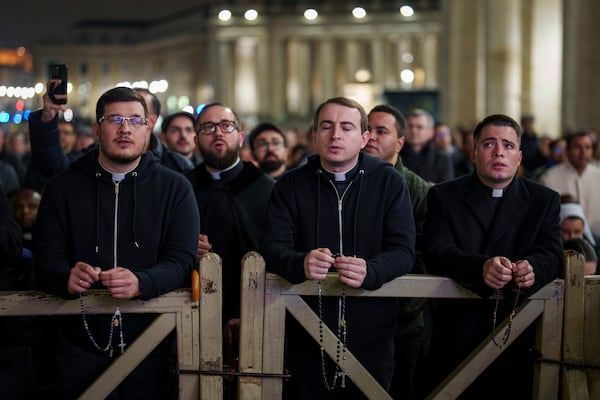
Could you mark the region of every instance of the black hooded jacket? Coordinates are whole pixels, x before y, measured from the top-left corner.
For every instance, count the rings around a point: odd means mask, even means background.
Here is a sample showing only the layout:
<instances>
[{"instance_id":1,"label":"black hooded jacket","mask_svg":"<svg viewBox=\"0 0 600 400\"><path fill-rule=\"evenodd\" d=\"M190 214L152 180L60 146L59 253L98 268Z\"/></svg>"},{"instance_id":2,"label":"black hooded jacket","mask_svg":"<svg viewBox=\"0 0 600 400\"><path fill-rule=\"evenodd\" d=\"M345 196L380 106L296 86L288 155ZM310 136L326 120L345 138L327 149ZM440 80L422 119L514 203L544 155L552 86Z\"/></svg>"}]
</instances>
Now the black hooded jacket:
<instances>
[{"instance_id":1,"label":"black hooded jacket","mask_svg":"<svg viewBox=\"0 0 600 400\"><path fill-rule=\"evenodd\" d=\"M130 268L142 283L142 299L150 299L188 284L195 263L200 221L191 186L184 176L160 166L152 153L144 153L138 166L117 185L112 180L112 175L99 166L97 150L92 150L72 163L69 169L51 179L44 190L38 212L35 269L40 287L52 294L68 299L78 297L67 292L67 282L70 271L78 260L106 270L116 266ZM88 345L81 318L77 317L65 330L73 342ZM110 322L110 315L88 318L92 334L105 335ZM134 316L124 316L127 323L125 331L129 341L144 327L144 323L136 324ZM92 288L102 288L98 281Z\"/></svg>"},{"instance_id":2,"label":"black hooded jacket","mask_svg":"<svg viewBox=\"0 0 600 400\"><path fill-rule=\"evenodd\" d=\"M415 228L409 191L402 176L392 165L365 154L360 154L357 166L348 173L345 190L339 195L331 174L323 169L318 155L311 156L305 166L288 172L277 182L270 199L267 215L267 227L261 251L266 260L267 269L282 276L291 283L300 283L306 280L304 269L304 257L313 249L328 248L334 253L366 259L367 273L361 288L369 290L379 289L384 283L411 271L415 256ZM393 353L393 338L396 331L399 307L398 298L387 298L346 297L345 318L348 330L348 348L376 379L385 387L389 385L394 366ZM316 369L316 382L320 384L319 349L305 331L290 318L287 329L289 355L288 364L292 374L306 374ZM302 297L317 314L321 308L324 322L335 332L338 326L340 301L338 297L323 297L320 302L315 296ZM318 287L315 282L315 295Z\"/></svg>"}]
</instances>

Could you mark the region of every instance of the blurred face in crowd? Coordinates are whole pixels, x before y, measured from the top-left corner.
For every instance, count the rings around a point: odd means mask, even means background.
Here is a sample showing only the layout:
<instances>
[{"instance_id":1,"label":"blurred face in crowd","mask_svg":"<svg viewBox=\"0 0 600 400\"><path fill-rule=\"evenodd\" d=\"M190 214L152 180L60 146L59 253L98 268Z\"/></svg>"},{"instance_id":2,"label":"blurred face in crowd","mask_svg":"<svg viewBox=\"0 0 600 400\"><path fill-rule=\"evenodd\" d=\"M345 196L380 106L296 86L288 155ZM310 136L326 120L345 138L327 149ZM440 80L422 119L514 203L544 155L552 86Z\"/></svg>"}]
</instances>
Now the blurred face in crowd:
<instances>
[{"instance_id":1,"label":"blurred face in crowd","mask_svg":"<svg viewBox=\"0 0 600 400\"><path fill-rule=\"evenodd\" d=\"M65 153L68 153L74 150L77 139L77 135L73 125L67 122L59 122L58 125L59 134L62 151Z\"/></svg>"},{"instance_id":2,"label":"blurred face in crowd","mask_svg":"<svg viewBox=\"0 0 600 400\"><path fill-rule=\"evenodd\" d=\"M488 186L495 189L502 189L510 183L516 174L522 158L522 154L519 148L519 140L516 131L510 126L487 125L482 130L480 136L475 144L475 148L473 152L472 159L476 167L477 174L483 183Z\"/></svg>"},{"instance_id":3,"label":"blurred face in crowd","mask_svg":"<svg viewBox=\"0 0 600 400\"><path fill-rule=\"evenodd\" d=\"M145 150L150 133L145 117L145 111L142 104L136 101L128 101L124 102L116 102L107 104L104 111L103 120L94 125L94 133L99 143L100 152L99 159L102 164L112 172L127 172L134 168L138 164L142 154ZM120 123L111 119L116 116L131 118L135 118L144 123L135 123L130 120L126 120Z\"/></svg>"},{"instance_id":4,"label":"blurred face in crowd","mask_svg":"<svg viewBox=\"0 0 600 400\"><path fill-rule=\"evenodd\" d=\"M551 146L551 151L550 155L553 162L557 164L564 162L566 159L566 141L565 139L561 139L557 141Z\"/></svg>"},{"instance_id":5,"label":"blurred face in crowd","mask_svg":"<svg viewBox=\"0 0 600 400\"><path fill-rule=\"evenodd\" d=\"M330 172L344 172L350 170L356 163L361 149L367 144L370 135L368 131L361 131L361 114L358 109L334 103L328 103L323 106L317 118L318 122L314 129L314 141L316 150L320 156L322 166Z\"/></svg>"},{"instance_id":6,"label":"blurred face in crowd","mask_svg":"<svg viewBox=\"0 0 600 400\"><path fill-rule=\"evenodd\" d=\"M197 125L197 133L195 137L201 154L208 169L214 171L223 170L234 164L239 157L240 150L244 141L245 134L238 125L236 118L233 112L230 108L219 105L214 105L204 109L202 113L198 116Z\"/></svg>"},{"instance_id":7,"label":"blurred face in crowd","mask_svg":"<svg viewBox=\"0 0 600 400\"><path fill-rule=\"evenodd\" d=\"M562 240L564 241L576 238L583 238L584 228L584 223L581 218L573 217L567 217L560 222L560 226L562 235Z\"/></svg>"},{"instance_id":8,"label":"blurred face in crowd","mask_svg":"<svg viewBox=\"0 0 600 400\"><path fill-rule=\"evenodd\" d=\"M450 147L452 143L452 136L450 128L446 125L440 125L435 128L433 140L433 145L438 149L442 151L447 151Z\"/></svg>"},{"instance_id":9,"label":"blurred face in crowd","mask_svg":"<svg viewBox=\"0 0 600 400\"><path fill-rule=\"evenodd\" d=\"M183 155L187 158L191 158L195 149L195 130L193 121L191 119L184 116L179 116L174 118L169 124L166 131L162 133L162 138L168 148Z\"/></svg>"},{"instance_id":10,"label":"blurred face in crowd","mask_svg":"<svg viewBox=\"0 0 600 400\"><path fill-rule=\"evenodd\" d=\"M434 132L433 127L429 118L425 115L412 115L407 118L408 128L406 134L406 140L409 144L417 149L419 149L427 144L433 137Z\"/></svg>"},{"instance_id":11,"label":"blurred face in crowd","mask_svg":"<svg viewBox=\"0 0 600 400\"><path fill-rule=\"evenodd\" d=\"M275 171L286 165L288 154L288 150L285 146L283 138L279 132L272 130L265 130L256 137L254 141L254 159L258 162L260 169L268 173Z\"/></svg>"},{"instance_id":12,"label":"blurred face in crowd","mask_svg":"<svg viewBox=\"0 0 600 400\"><path fill-rule=\"evenodd\" d=\"M363 151L368 154L377 157L394 165L397 161L398 155L404 143L404 137L398 137L398 133L396 125L396 119L392 114L385 112L377 111L371 112L368 116L368 122L370 137L366 146Z\"/></svg>"},{"instance_id":13,"label":"blurred face in crowd","mask_svg":"<svg viewBox=\"0 0 600 400\"><path fill-rule=\"evenodd\" d=\"M567 157L569 161L578 172L581 174L591 160L592 156L592 142L590 137L586 135L582 136L576 136L571 139L569 148L567 150Z\"/></svg>"},{"instance_id":14,"label":"blurred face in crowd","mask_svg":"<svg viewBox=\"0 0 600 400\"><path fill-rule=\"evenodd\" d=\"M13 200L13 207L15 220L23 230L31 230L33 227L37 218L38 207L39 207L41 197L39 193L29 189L24 189L16 194Z\"/></svg>"}]
</instances>

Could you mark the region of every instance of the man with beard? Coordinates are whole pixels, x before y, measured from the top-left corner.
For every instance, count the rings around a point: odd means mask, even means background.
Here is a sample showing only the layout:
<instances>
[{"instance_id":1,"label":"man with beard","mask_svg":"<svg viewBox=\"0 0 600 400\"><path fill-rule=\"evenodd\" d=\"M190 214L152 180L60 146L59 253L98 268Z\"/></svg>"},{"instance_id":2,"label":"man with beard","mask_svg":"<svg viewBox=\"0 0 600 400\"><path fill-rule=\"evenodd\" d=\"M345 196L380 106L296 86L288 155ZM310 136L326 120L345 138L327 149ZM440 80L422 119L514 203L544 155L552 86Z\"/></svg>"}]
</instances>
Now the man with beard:
<instances>
[{"instance_id":1,"label":"man with beard","mask_svg":"<svg viewBox=\"0 0 600 400\"><path fill-rule=\"evenodd\" d=\"M211 103L204 107L197 118L195 139L204 162L186 174L193 186L202 222L202 227L198 242L198 257L210 251L219 255L222 261L223 281L223 323L239 318L240 298L241 259L248 251L257 250L262 237L263 226L265 219L267 202L274 184L273 180L250 162L240 161L240 150L244 142L245 132L242 130L240 120L234 111L220 103Z\"/></svg>"},{"instance_id":2,"label":"man with beard","mask_svg":"<svg viewBox=\"0 0 600 400\"><path fill-rule=\"evenodd\" d=\"M41 111L39 110L30 114L29 123L32 164L27 178L28 186L41 192L47 180L62 171L66 170L72 162L87 152L98 148L97 142L79 152L64 153L60 142L58 129L48 130L41 119ZM133 88L137 93L141 95L146 103L148 134L144 150L152 153L164 167L180 172L194 168L192 162L179 153L169 150L165 144L160 141L156 135L151 133L159 118L161 105L159 99L147 89L141 88ZM52 85L59 80L47 82L47 86Z\"/></svg>"},{"instance_id":3,"label":"man with beard","mask_svg":"<svg viewBox=\"0 0 600 400\"><path fill-rule=\"evenodd\" d=\"M118 87L105 92L96 104L96 121L92 127L99 146L71 163L68 169L52 178L44 189L37 216L35 251L35 275L40 287L50 293L65 299L79 299L82 315L66 317L61 321L58 357L66 398L77 398L127 347L152 323L156 316L149 314L121 314L119 303L136 298L147 300L188 285L196 260L200 221L189 182L180 174L160 166L153 153L144 151L151 135L146 104L142 96L130 88ZM163 399L178 398L175 334L171 333L124 380L108 398L146 398ZM115 310L113 315L86 315L84 294L90 289L106 289L114 299ZM58 113L65 108L52 102L47 94L43 98L44 107L39 114L40 127L47 133L57 129Z\"/></svg>"},{"instance_id":4,"label":"man with beard","mask_svg":"<svg viewBox=\"0 0 600 400\"><path fill-rule=\"evenodd\" d=\"M192 162L195 167L203 161L195 152L195 119L193 115L187 112L181 111L167 116L163 121L161 127L162 131L159 138L165 143L170 150L180 154Z\"/></svg>"},{"instance_id":5,"label":"man with beard","mask_svg":"<svg viewBox=\"0 0 600 400\"><path fill-rule=\"evenodd\" d=\"M288 155L288 150L285 135L282 130L273 124L269 123L261 123L250 132L250 144L254 158L258 162L259 168L274 179L277 180L286 172L286 166Z\"/></svg>"}]
</instances>

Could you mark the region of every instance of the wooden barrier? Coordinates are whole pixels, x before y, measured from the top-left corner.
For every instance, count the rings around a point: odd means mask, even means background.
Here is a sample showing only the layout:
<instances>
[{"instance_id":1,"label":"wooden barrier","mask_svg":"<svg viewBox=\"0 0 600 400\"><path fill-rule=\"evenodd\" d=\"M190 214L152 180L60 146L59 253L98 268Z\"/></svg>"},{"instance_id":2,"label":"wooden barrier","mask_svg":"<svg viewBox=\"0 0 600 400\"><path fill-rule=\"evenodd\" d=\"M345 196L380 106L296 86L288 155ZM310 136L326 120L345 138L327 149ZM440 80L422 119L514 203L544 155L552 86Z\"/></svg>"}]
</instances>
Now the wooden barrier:
<instances>
[{"instance_id":1,"label":"wooden barrier","mask_svg":"<svg viewBox=\"0 0 600 400\"><path fill-rule=\"evenodd\" d=\"M534 369L534 399L558 399L562 368L562 400L600 398L600 319L596 308L600 301L600 277L582 277L583 259L572 253L565 253L566 279L552 282L525 301L513 320L510 343L533 322L537 324L537 345L542 359ZM148 301L134 300L120 303L121 310L125 315L129 313L156 313L161 315L87 390L81 398L105 398L124 378L171 330L176 329L180 372L180 399L218 400L223 397L223 372L221 311L222 303L220 257L210 252L200 260L200 298L192 301L189 290L178 290ZM239 351L238 396L239 400L281 399L284 364L283 356L286 312L294 316L317 341L318 318L300 297L316 295L316 286L311 280L294 286L280 277L265 272L265 263L259 254L251 251L242 259L240 347ZM417 275L408 275L391 281L376 291L346 288L346 296L379 297L413 297L478 299L476 295L446 278ZM80 313L78 301L61 299L38 292L0 292L0 316L66 315ZM490 336L437 388L430 394L429 399L454 399L503 351L492 344ZM345 366L348 377L371 399L387 399L391 398L352 355L348 354ZM86 294L86 313L110 313L114 311L114 299L105 291L92 291ZM327 278L322 285L323 295L341 295L342 286L336 278ZM325 328L323 345L328 354L335 355L335 334ZM497 341L507 322L499 325ZM563 308L564 312L564 338L563 333Z\"/></svg>"},{"instance_id":2,"label":"wooden barrier","mask_svg":"<svg viewBox=\"0 0 600 400\"><path fill-rule=\"evenodd\" d=\"M524 302L513 320L510 340L501 350L491 343L491 335L482 342L469 356L428 398L433 399L454 399L520 334L532 323L537 323L538 340L537 347L545 356L560 358L562 325L563 295L563 280L557 280L547 285ZM290 312L317 342L318 339L318 320L316 315L299 296L316 296L316 286L312 280L294 286L276 275L267 274L265 290L264 354L263 363L264 371L280 375L283 371L283 344L285 311ZM461 287L448 278L417 275L407 275L387 283L377 291L346 288L346 296L377 297L416 297L439 298L459 298L478 299L477 295ZM352 354L348 354L345 365L347 375L369 399L387 399L391 398L366 370L359 364ZM535 369L535 399L547 399L558 398L559 369L556 364L542 363ZM282 381L270 379L262 382L262 399L281 399ZM323 295L341 296L342 284L335 278L327 278L322 285ZM335 360L335 349L336 341L334 333L325 328L323 348ZM502 332L509 320L505 320L499 327L496 341L501 339Z\"/></svg>"}]
</instances>

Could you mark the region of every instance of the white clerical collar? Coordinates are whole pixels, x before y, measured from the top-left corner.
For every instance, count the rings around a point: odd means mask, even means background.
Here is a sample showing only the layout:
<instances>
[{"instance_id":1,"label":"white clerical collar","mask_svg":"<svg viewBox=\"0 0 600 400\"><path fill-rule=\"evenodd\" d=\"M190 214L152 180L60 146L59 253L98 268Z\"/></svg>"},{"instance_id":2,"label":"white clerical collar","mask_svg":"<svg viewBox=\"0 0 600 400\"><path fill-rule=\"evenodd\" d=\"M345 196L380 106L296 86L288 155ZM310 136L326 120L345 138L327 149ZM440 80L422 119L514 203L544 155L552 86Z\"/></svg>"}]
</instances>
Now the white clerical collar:
<instances>
[{"instance_id":1,"label":"white clerical collar","mask_svg":"<svg viewBox=\"0 0 600 400\"><path fill-rule=\"evenodd\" d=\"M492 189L492 197L494 198L498 198L503 197L503 195L504 189Z\"/></svg>"},{"instance_id":2,"label":"white clerical collar","mask_svg":"<svg viewBox=\"0 0 600 400\"><path fill-rule=\"evenodd\" d=\"M239 157L238 157L236 161L230 166L225 169L217 171L211 172L213 171L208 171L211 176L213 180L221 180L221 173L224 173L236 167L241 161Z\"/></svg>"},{"instance_id":3,"label":"white clerical collar","mask_svg":"<svg viewBox=\"0 0 600 400\"><path fill-rule=\"evenodd\" d=\"M336 182L342 181L346 181L346 174L353 169L354 169L358 162L358 159L353 166L347 170L343 172L334 172L330 171L325 168L324 169L328 172L333 175Z\"/></svg>"},{"instance_id":4,"label":"white clerical collar","mask_svg":"<svg viewBox=\"0 0 600 400\"><path fill-rule=\"evenodd\" d=\"M135 167L128 171L122 173L110 171L107 167L106 168L100 160L98 160L101 167L106 171L112 175L112 181L116 183L118 183L125 179L126 174L129 173L135 169Z\"/></svg>"}]
</instances>

